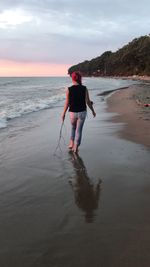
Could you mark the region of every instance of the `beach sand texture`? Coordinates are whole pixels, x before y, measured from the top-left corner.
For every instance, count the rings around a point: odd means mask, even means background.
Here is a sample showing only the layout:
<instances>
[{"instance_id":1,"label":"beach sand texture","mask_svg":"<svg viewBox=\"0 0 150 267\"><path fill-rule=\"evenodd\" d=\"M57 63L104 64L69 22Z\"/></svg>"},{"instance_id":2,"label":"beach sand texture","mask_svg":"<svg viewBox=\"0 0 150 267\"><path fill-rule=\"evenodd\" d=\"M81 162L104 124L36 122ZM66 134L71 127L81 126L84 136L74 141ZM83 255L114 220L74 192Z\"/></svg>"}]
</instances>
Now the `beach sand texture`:
<instances>
[{"instance_id":1,"label":"beach sand texture","mask_svg":"<svg viewBox=\"0 0 150 267\"><path fill-rule=\"evenodd\" d=\"M70 128L68 115L63 130L63 135L66 145L61 139L61 150L57 149L55 157L54 152L57 145L61 123L60 118L63 107L58 107L56 113L52 109L33 114L22 119L16 119L15 127L10 127L8 132L4 129L1 135L0 168L0 267L27 267L31 266L50 267L137 267L146 267L150 266L149 246L150 242L150 218L149 214L150 200L150 177L149 120L143 120L143 113L135 101L133 94L136 88L118 91L105 101L101 101L98 95L95 105L97 115L94 120L89 114L83 132L83 140L78 157L67 151L67 146ZM140 125L145 128L142 131Z\"/></svg>"},{"instance_id":2,"label":"beach sand texture","mask_svg":"<svg viewBox=\"0 0 150 267\"><path fill-rule=\"evenodd\" d=\"M150 105L149 107L150 101L150 85L149 83L147 84L133 85L126 90L122 90L116 91L114 95L110 96L112 97L108 99L108 111L113 112L117 112L118 114L119 115L114 117L113 121L122 121L126 123L126 126L121 129L123 130L119 132L120 138L122 135L122 137L144 145L150 147Z\"/></svg>"}]
</instances>

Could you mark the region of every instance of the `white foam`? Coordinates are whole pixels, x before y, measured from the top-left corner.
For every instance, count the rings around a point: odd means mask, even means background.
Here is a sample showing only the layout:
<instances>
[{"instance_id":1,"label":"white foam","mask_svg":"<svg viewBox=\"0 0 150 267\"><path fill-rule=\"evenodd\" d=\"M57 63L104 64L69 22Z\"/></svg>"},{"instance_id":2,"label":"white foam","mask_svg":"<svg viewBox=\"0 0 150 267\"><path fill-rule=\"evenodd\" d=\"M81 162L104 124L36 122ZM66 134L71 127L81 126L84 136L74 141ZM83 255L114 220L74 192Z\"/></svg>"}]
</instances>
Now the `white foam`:
<instances>
[{"instance_id":1,"label":"white foam","mask_svg":"<svg viewBox=\"0 0 150 267\"><path fill-rule=\"evenodd\" d=\"M0 117L0 128L4 128L7 127L7 123L6 119L1 119Z\"/></svg>"},{"instance_id":2,"label":"white foam","mask_svg":"<svg viewBox=\"0 0 150 267\"><path fill-rule=\"evenodd\" d=\"M7 108L5 105L5 110L3 109L0 113L0 128L2 128L6 127L9 120L15 118L20 117L23 115L42 110L54 107L55 105L56 104L61 101L64 100L65 96L64 91L62 91L58 94L54 95L48 98L44 98L42 99L38 98L32 99L28 99L18 103L16 102L12 104L7 106Z\"/></svg>"}]
</instances>

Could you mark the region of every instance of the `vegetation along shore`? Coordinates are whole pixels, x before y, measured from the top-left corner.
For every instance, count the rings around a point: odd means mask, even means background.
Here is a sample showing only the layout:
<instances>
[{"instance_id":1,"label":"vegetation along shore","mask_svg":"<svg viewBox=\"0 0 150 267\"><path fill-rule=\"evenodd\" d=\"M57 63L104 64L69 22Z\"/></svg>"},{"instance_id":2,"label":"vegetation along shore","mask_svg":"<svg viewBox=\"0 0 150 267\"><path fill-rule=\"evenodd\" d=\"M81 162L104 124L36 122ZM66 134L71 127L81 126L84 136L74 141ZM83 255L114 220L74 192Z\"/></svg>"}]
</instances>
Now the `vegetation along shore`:
<instances>
[{"instance_id":1,"label":"vegetation along shore","mask_svg":"<svg viewBox=\"0 0 150 267\"><path fill-rule=\"evenodd\" d=\"M147 36L142 36L133 40L115 52L107 51L101 55L97 57L90 60L86 60L76 65L72 66L67 70L70 75L73 71L80 71L83 76L111 76L118 77L116 76L128 77L133 76L136 80L140 75L140 79L143 79L143 76L150 76L150 35L145 35Z\"/></svg>"}]
</instances>

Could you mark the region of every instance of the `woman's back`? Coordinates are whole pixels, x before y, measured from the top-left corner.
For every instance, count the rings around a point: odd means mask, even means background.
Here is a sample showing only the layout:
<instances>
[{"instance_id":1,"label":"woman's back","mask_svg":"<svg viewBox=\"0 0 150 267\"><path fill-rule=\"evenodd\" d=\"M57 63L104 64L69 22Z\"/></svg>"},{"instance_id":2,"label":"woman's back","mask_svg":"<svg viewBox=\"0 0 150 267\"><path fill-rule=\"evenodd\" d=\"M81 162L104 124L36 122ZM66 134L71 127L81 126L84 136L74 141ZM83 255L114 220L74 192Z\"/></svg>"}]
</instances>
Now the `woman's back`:
<instances>
[{"instance_id":1,"label":"woman's back","mask_svg":"<svg viewBox=\"0 0 150 267\"><path fill-rule=\"evenodd\" d=\"M69 111L72 112L79 112L86 111L86 86L80 85L72 85L72 86L68 88L69 92Z\"/></svg>"}]
</instances>

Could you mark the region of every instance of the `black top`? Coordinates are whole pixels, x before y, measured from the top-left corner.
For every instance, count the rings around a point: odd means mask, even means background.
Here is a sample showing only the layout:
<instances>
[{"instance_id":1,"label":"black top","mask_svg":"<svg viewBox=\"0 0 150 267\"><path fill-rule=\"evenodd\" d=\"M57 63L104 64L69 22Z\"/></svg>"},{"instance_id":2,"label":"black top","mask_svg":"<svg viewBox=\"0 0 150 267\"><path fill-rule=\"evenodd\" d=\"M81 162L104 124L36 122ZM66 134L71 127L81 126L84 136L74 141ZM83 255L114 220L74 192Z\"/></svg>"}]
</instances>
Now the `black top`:
<instances>
[{"instance_id":1,"label":"black top","mask_svg":"<svg viewBox=\"0 0 150 267\"><path fill-rule=\"evenodd\" d=\"M69 90L69 111L72 112L77 112L86 111L86 99L85 101L86 95L86 86L80 85L74 85L68 88Z\"/></svg>"}]
</instances>

